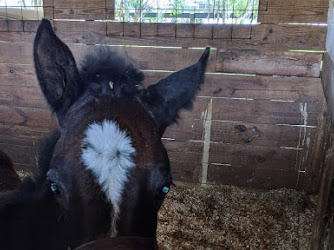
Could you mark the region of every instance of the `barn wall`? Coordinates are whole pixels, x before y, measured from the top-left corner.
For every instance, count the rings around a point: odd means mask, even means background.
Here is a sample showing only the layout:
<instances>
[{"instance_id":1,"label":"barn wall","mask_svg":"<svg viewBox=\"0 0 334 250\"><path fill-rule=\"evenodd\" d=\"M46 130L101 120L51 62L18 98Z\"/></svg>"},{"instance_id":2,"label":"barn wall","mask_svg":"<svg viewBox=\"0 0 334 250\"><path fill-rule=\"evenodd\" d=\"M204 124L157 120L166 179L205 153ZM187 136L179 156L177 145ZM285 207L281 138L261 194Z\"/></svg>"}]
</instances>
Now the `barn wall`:
<instances>
[{"instance_id":1,"label":"barn wall","mask_svg":"<svg viewBox=\"0 0 334 250\"><path fill-rule=\"evenodd\" d=\"M322 81L324 88L324 92L326 99L328 111L328 116L326 120L327 134L328 136L326 144L326 152L323 172L319 190L319 196L316 216L312 234L311 247L310 249L332 249L334 245L334 188L334 134L333 132L334 126L334 61L334 16L333 9L334 11L334 0L330 0L328 15L328 31L327 35L326 48L328 52L324 57L322 76Z\"/></svg>"},{"instance_id":2,"label":"barn wall","mask_svg":"<svg viewBox=\"0 0 334 250\"><path fill-rule=\"evenodd\" d=\"M182 111L179 123L169 128L163 137L171 161L173 176L179 181L207 184L229 184L252 188L269 189L283 187L302 189L317 193L322 169L325 101L320 76L321 62L325 51L326 27L304 24L326 20L328 1L318 1L321 5L313 6L313 0L297 1L302 4L291 6L291 1L282 1L281 6L271 5L271 1L261 1L260 18L262 23L254 26L246 25L204 25L119 23L88 21L52 21L58 36L68 44L79 63L84 53L102 44L109 45L132 58L137 66L145 72L147 86L170 72L188 66L199 58L205 46L212 45L212 53L204 85L197 96L192 111ZM11 156L17 169L29 170L35 167L34 156L38 140L57 126L38 88L33 70L32 45L38 21L0 21L0 149ZM67 1L59 1L60 5L53 8L51 18L57 12L63 18L63 13L82 13L89 15L89 8L82 12L68 11ZM99 15L95 8L93 14L85 19L89 20ZM275 19L267 18L275 13ZM318 10L309 12L313 7ZM317 51L310 54L307 50ZM289 13L289 17L281 13ZM291 13L297 13L298 18Z\"/></svg>"}]
</instances>

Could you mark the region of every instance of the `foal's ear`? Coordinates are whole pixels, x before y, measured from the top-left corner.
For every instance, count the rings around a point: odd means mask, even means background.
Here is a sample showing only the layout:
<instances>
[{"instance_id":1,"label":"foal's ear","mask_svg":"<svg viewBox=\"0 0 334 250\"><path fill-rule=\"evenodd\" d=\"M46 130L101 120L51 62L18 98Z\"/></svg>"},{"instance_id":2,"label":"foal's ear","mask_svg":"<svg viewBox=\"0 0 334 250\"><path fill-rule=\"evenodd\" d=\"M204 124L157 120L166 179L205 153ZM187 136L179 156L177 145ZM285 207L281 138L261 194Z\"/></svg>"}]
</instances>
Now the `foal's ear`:
<instances>
[{"instance_id":1,"label":"foal's ear","mask_svg":"<svg viewBox=\"0 0 334 250\"><path fill-rule=\"evenodd\" d=\"M178 111L183 108L190 108L194 97L201 84L203 81L205 69L210 52L210 48L207 47L198 62L189 67L174 73L161 80L157 83L148 87L148 88L142 91L141 99L145 106L150 110L158 124L161 126L163 133L166 127L174 123L178 117Z\"/></svg>"},{"instance_id":2,"label":"foal's ear","mask_svg":"<svg viewBox=\"0 0 334 250\"><path fill-rule=\"evenodd\" d=\"M73 55L69 49L55 34L49 21L45 19L43 19L37 31L34 43L34 58L36 74L41 88L48 103L56 114L60 125L61 125L66 112L71 105L77 98L80 92L80 79L77 67Z\"/></svg>"}]
</instances>

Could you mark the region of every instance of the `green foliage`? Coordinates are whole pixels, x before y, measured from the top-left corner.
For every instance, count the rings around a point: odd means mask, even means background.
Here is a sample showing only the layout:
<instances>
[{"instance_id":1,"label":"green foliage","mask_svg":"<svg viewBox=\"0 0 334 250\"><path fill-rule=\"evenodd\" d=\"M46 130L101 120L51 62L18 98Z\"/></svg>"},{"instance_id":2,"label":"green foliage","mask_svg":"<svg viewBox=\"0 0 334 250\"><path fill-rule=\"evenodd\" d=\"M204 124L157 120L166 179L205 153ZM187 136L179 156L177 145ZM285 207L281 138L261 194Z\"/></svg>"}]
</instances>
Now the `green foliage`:
<instances>
[{"instance_id":1,"label":"green foliage","mask_svg":"<svg viewBox=\"0 0 334 250\"><path fill-rule=\"evenodd\" d=\"M174 18L172 18L172 22L178 23L177 22L177 15L178 15L182 14L185 6L184 5L184 0L174 0L174 2L170 4L171 10L170 16Z\"/></svg>"},{"instance_id":2,"label":"green foliage","mask_svg":"<svg viewBox=\"0 0 334 250\"><path fill-rule=\"evenodd\" d=\"M172 9L171 10L171 14L174 15L182 14L183 10L185 6L184 5L184 0L173 0L175 1L171 4L170 5Z\"/></svg>"},{"instance_id":3,"label":"green foliage","mask_svg":"<svg viewBox=\"0 0 334 250\"><path fill-rule=\"evenodd\" d=\"M121 19L121 21L128 22L140 22L143 17L144 17L146 13L150 12L153 9L152 4L156 1L152 0L126 0L118 1L116 0L116 4L117 14Z\"/></svg>"}]
</instances>

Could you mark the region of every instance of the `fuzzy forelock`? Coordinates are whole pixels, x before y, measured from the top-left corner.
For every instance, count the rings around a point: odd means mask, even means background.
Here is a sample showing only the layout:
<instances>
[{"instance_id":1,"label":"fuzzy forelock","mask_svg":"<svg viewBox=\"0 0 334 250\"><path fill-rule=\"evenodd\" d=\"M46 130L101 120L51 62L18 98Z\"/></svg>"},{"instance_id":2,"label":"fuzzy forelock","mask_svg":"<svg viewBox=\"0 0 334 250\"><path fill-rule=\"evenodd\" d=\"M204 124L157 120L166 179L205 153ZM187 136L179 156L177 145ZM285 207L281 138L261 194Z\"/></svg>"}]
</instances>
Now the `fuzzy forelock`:
<instances>
[{"instance_id":1,"label":"fuzzy forelock","mask_svg":"<svg viewBox=\"0 0 334 250\"><path fill-rule=\"evenodd\" d=\"M105 120L101 123L94 123L90 125L86 132L85 138L82 145L82 159L87 169L91 170L101 188L114 208L114 219L116 219L118 214L124 187L128 179L128 171L136 165L132 162L132 157L135 153L135 150L133 146L130 137L128 137L126 132L121 130L115 122L107 120Z\"/></svg>"},{"instance_id":2,"label":"fuzzy forelock","mask_svg":"<svg viewBox=\"0 0 334 250\"><path fill-rule=\"evenodd\" d=\"M94 81L95 76L98 74L108 78L108 81L113 81L117 84L118 83L122 83L122 85L126 85L131 90L126 90L135 93L122 93L125 95L130 94L136 94L138 89L143 88L142 82L144 79L144 74L139 70L133 66L130 60L126 59L118 53L108 48L104 47L100 47L93 52L85 56L81 64L80 74L84 84L84 89L89 88L90 84ZM141 86L139 88L136 86ZM132 89L132 87L137 87Z\"/></svg>"},{"instance_id":3,"label":"fuzzy forelock","mask_svg":"<svg viewBox=\"0 0 334 250\"><path fill-rule=\"evenodd\" d=\"M91 53L87 54L84 58L81 64L81 68L80 72L86 76L93 75L97 72L101 73L100 70L109 70L111 69L115 71L121 72L125 70L127 64L122 56L121 56L116 52L104 47L100 47Z\"/></svg>"}]
</instances>

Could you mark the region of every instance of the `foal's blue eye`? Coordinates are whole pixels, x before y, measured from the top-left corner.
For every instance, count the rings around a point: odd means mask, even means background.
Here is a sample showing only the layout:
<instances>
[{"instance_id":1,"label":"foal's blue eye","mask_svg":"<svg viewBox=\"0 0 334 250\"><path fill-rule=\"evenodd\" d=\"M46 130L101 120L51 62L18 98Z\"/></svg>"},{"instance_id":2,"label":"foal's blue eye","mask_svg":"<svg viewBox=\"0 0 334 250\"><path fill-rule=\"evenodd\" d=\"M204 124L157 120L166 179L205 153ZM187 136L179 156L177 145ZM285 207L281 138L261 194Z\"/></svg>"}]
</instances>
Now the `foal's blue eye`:
<instances>
[{"instance_id":1,"label":"foal's blue eye","mask_svg":"<svg viewBox=\"0 0 334 250\"><path fill-rule=\"evenodd\" d=\"M58 191L58 187L57 187L56 183L51 183L50 186L52 192L57 192Z\"/></svg>"},{"instance_id":2,"label":"foal's blue eye","mask_svg":"<svg viewBox=\"0 0 334 250\"><path fill-rule=\"evenodd\" d=\"M162 188L162 192L166 194L169 192L169 188L165 186Z\"/></svg>"}]
</instances>

